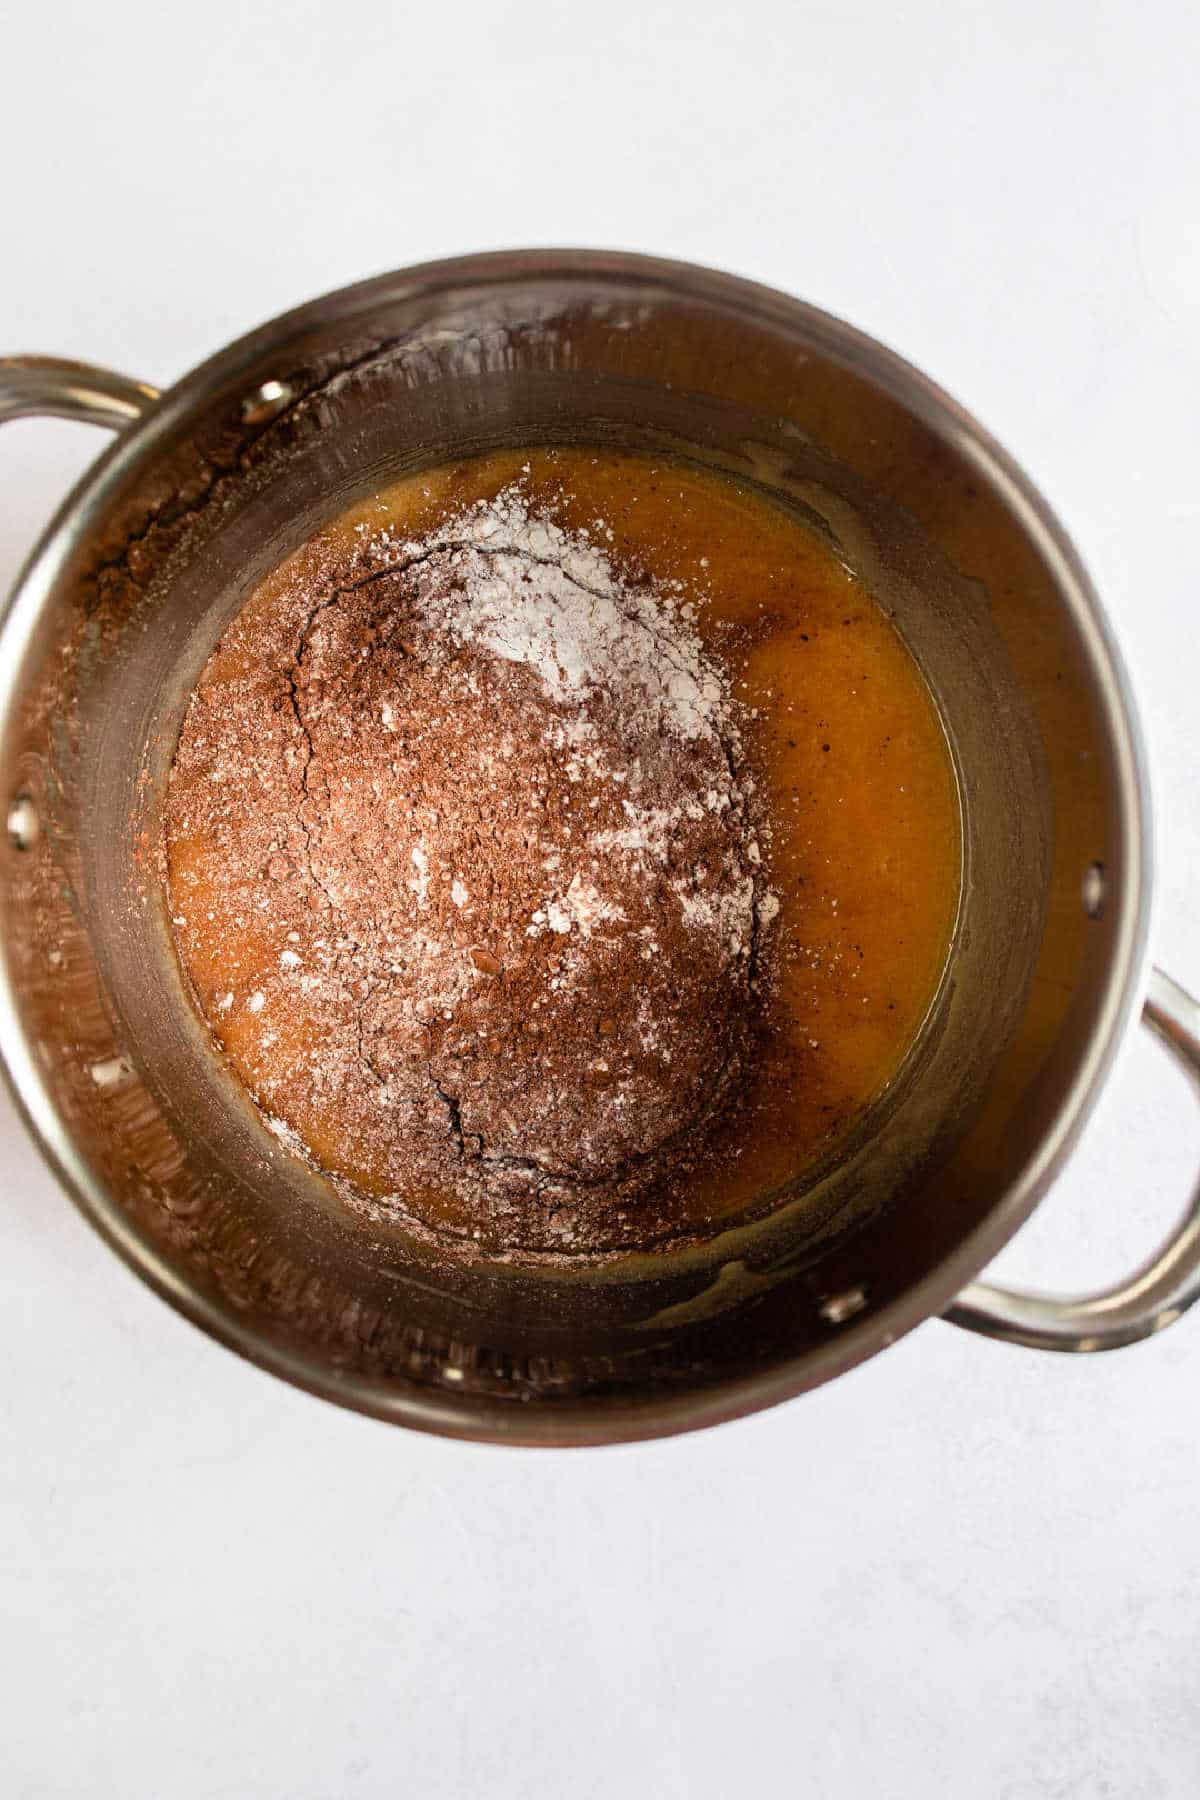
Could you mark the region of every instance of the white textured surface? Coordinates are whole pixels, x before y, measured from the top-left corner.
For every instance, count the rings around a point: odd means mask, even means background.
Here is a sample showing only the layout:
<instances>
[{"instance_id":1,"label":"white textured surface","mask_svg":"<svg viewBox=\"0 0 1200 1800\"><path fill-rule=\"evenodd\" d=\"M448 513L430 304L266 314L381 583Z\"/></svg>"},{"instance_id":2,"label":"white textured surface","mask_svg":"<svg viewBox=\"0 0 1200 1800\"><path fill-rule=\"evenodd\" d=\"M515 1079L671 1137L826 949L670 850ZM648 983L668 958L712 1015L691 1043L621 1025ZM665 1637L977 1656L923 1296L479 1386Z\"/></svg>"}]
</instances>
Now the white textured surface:
<instances>
[{"instance_id":1,"label":"white textured surface","mask_svg":"<svg viewBox=\"0 0 1200 1800\"><path fill-rule=\"evenodd\" d=\"M0 1792L110 1800L316 1800L320 1797L717 1800L758 1791L828 1798L1184 1800L1200 1790L1200 1318L1111 1358L1070 1361L1002 1348L933 1323L836 1386L738 1426L645 1449L539 1456L441 1444L365 1423L288 1390L211 1345L131 1280L57 1194L0 1100L0 1719ZM1078 537L1127 651L1151 740L1160 830L1156 955L1198 986L1197 604L1200 599L1200 124L1194 6L1015 0L776 6L468 4L403 12L363 1L183 10L116 2L22 7L6 22L0 164L5 169L2 347L88 356L164 382L260 318L348 279L438 253L527 242L576 242L657 250L729 267L806 295L886 338L959 394L1024 462ZM1003 1264L1008 1274L1068 1285L1118 1271L1179 1206L1198 1161L1200 1119L1161 1052L1135 1039L1076 1160ZM0 576L4 581L98 437L78 427L12 426L0 444Z\"/></svg>"}]
</instances>

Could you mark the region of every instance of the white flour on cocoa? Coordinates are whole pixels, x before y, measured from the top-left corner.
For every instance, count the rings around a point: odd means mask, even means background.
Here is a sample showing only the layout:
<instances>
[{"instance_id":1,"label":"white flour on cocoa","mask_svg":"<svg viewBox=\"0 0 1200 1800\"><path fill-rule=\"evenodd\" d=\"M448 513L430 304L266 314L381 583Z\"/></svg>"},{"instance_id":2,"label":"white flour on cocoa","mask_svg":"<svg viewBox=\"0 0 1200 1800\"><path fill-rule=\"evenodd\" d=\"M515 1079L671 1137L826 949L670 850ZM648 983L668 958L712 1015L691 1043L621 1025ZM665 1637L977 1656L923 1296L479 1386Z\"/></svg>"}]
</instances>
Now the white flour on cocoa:
<instances>
[{"instance_id":1,"label":"white flour on cocoa","mask_svg":"<svg viewBox=\"0 0 1200 1800\"><path fill-rule=\"evenodd\" d=\"M166 835L176 936L209 1026L278 1133L328 1166L348 1199L383 1216L504 1254L590 1251L648 1243L670 1232L671 1199L694 1174L751 1073L776 903L769 889L767 846L727 673L702 640L687 593L623 579L606 550L602 524L585 534L531 512L519 485L447 519L419 542L362 529L355 548L307 570L234 620L201 680L186 717L169 785Z\"/></svg>"}]
</instances>

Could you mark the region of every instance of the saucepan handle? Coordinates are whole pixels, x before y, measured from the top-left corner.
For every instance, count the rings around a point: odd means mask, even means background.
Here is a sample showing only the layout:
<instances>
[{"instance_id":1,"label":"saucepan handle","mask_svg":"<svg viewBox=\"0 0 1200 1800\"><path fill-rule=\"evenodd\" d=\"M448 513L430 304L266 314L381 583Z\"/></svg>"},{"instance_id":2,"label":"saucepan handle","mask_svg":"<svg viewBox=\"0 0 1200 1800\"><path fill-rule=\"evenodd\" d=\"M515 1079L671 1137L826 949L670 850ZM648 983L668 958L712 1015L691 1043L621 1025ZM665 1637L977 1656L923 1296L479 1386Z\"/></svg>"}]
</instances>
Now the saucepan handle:
<instances>
[{"instance_id":1,"label":"saucepan handle","mask_svg":"<svg viewBox=\"0 0 1200 1800\"><path fill-rule=\"evenodd\" d=\"M159 397L158 389L118 373L71 360L33 356L0 358L0 424L15 418L46 416L72 419L118 430L138 419Z\"/></svg>"},{"instance_id":2,"label":"saucepan handle","mask_svg":"<svg viewBox=\"0 0 1200 1800\"><path fill-rule=\"evenodd\" d=\"M1181 1221L1155 1256L1125 1281L1109 1289L1074 1300L1027 1294L983 1283L968 1286L944 1316L950 1322L996 1338L1041 1349L1087 1352L1119 1348L1147 1337L1175 1322L1200 1296L1200 1184ZM1143 1020L1166 1042L1193 1076L1200 1082L1200 1003L1157 967L1152 973L1143 1011Z\"/></svg>"}]
</instances>

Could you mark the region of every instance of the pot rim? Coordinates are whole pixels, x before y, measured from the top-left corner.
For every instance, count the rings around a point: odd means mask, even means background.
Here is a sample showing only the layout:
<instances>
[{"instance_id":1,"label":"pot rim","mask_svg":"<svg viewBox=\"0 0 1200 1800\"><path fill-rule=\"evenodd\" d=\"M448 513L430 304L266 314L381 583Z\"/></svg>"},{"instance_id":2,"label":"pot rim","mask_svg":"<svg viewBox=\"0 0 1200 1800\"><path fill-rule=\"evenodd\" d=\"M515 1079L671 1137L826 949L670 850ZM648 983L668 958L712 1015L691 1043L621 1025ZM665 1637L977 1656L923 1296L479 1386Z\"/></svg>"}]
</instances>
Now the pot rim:
<instances>
[{"instance_id":1,"label":"pot rim","mask_svg":"<svg viewBox=\"0 0 1200 1800\"><path fill-rule=\"evenodd\" d=\"M419 264L344 287L278 316L230 343L174 384L85 471L32 550L0 615L0 740L32 633L65 565L123 481L220 388L255 374L313 329L369 313L384 303L433 297L457 290L551 281L647 288L797 333L891 397L952 445L1004 501L1054 576L1092 665L1114 751L1117 817L1124 849L1112 896L1119 925L1094 1029L1050 1128L1008 1191L951 1254L888 1306L834 1329L828 1343L759 1374L734 1376L691 1394L661 1394L648 1399L545 1401L526 1406L445 1389L395 1389L384 1381L316 1365L301 1353L264 1341L233 1312L187 1284L91 1172L64 1129L22 1027L6 961L0 954L0 1066L42 1157L88 1221L136 1274L194 1324L259 1367L323 1398L382 1420L468 1441L565 1447L619 1443L672 1435L756 1412L823 1383L873 1355L948 1306L1023 1224L1072 1149L1093 1107L1145 985L1150 906L1152 813L1143 740L1127 673L1093 585L1068 534L1030 479L963 406L896 352L836 316L774 288L698 265L631 253L566 248L485 252Z\"/></svg>"}]
</instances>

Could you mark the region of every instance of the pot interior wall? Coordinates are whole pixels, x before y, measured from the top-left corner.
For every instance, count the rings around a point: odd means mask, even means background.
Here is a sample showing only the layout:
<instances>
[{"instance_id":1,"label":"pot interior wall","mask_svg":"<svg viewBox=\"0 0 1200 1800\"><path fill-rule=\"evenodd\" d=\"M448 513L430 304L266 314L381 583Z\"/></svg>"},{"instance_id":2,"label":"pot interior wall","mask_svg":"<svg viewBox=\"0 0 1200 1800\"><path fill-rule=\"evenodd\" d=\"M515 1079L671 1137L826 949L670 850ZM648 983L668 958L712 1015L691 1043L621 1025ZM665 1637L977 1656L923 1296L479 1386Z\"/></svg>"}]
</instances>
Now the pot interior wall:
<instances>
[{"instance_id":1,"label":"pot interior wall","mask_svg":"<svg viewBox=\"0 0 1200 1800\"><path fill-rule=\"evenodd\" d=\"M63 566L21 669L22 703L3 746L5 794L29 793L43 825L36 844L4 852L2 900L8 972L41 1083L87 1174L108 1195L106 1227L130 1256L250 1353L352 1403L446 1428L531 1438L625 1435L754 1381L819 1379L981 1225L1034 1152L1100 1016L1119 908L1089 919L1079 897L1088 866L1121 867L1113 752L1088 648L1063 604L1058 576L971 456L852 367L817 315L750 321L713 297L701 302L627 276L507 280L390 297L323 324L304 314L273 341L263 333L184 385L143 454L113 474L88 536ZM612 443L700 461L762 488L823 533L891 611L938 697L959 772L965 839L964 901L949 974L917 1054L839 1157L702 1251L569 1272L455 1264L348 1215L267 1132L214 1055L178 981L154 863L158 800L188 694L219 631L260 576L330 515L404 470L498 446L534 442ZM264 378L286 382L292 401L274 420L247 429L242 404Z\"/></svg>"}]
</instances>

